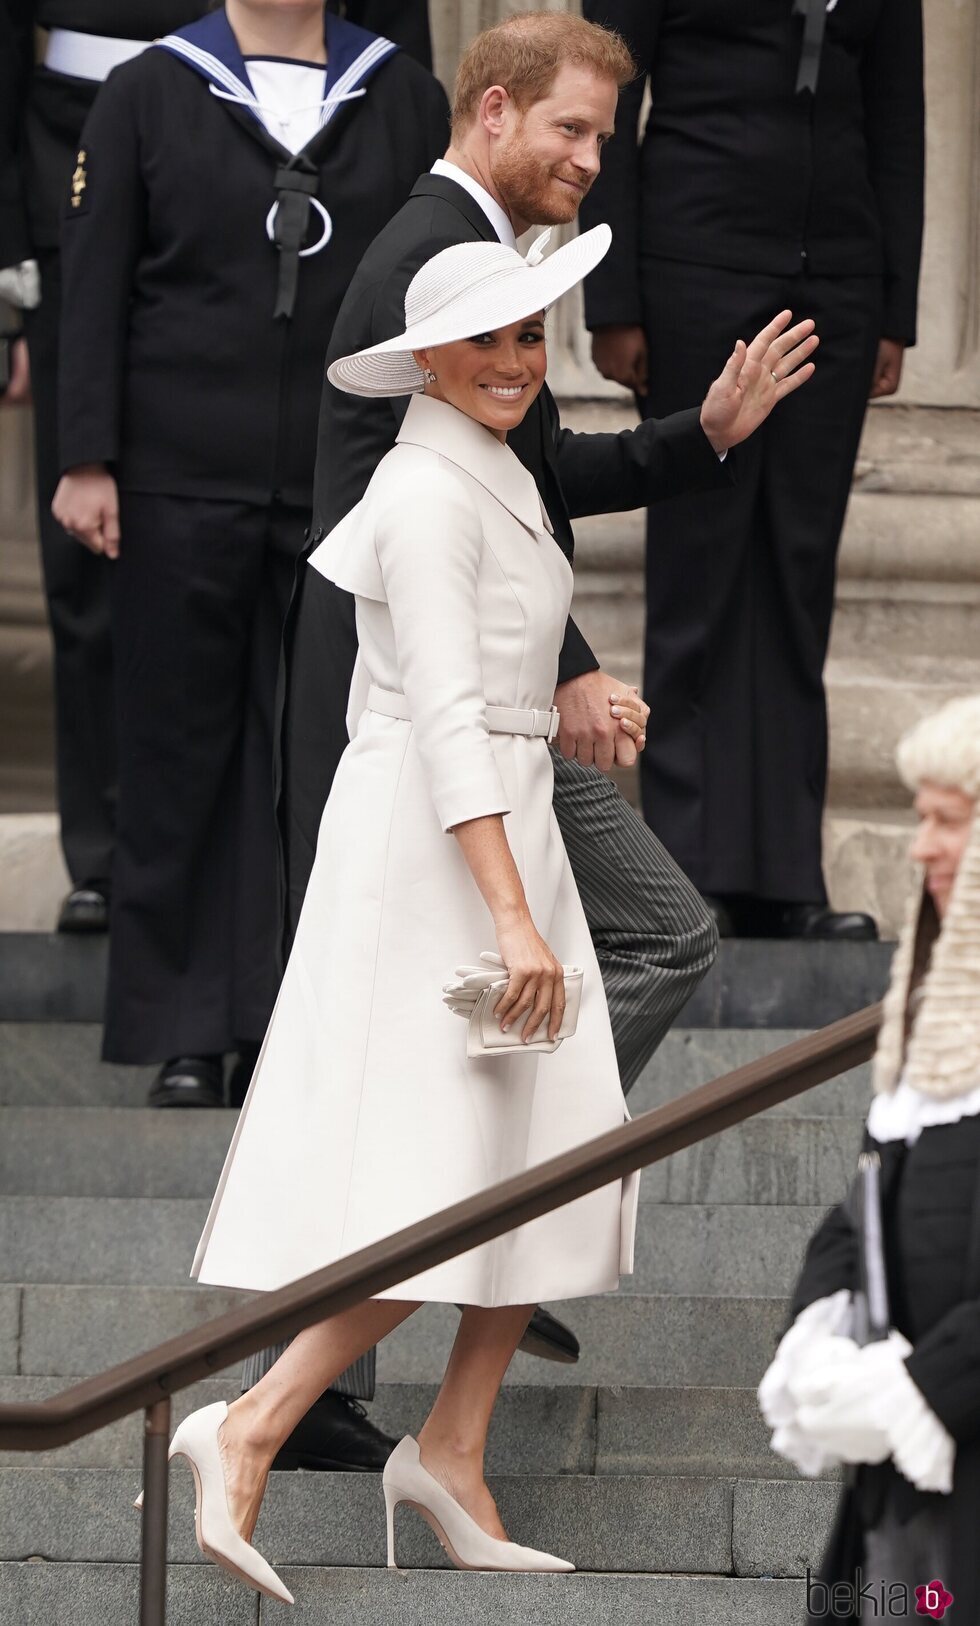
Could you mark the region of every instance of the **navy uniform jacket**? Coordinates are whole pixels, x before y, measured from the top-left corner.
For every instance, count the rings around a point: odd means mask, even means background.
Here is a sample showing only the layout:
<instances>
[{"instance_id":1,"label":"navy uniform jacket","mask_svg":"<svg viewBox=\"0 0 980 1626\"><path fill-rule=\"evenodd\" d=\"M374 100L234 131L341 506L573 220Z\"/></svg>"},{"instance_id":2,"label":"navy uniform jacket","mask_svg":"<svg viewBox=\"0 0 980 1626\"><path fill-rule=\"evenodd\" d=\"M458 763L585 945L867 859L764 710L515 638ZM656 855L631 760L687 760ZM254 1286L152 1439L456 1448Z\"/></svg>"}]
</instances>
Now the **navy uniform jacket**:
<instances>
[{"instance_id":1,"label":"navy uniform jacket","mask_svg":"<svg viewBox=\"0 0 980 1626\"><path fill-rule=\"evenodd\" d=\"M34 61L33 28L64 28L95 35L152 41L195 20L206 11L206 0L0 0L0 266L15 264L41 250L58 246L63 202L76 159L82 128L100 87L98 82L53 73ZM342 9L348 20L398 43L426 67L431 69L431 47L426 0L350 0L342 7L332 3L331 10Z\"/></svg>"},{"instance_id":2,"label":"navy uniform jacket","mask_svg":"<svg viewBox=\"0 0 980 1626\"><path fill-rule=\"evenodd\" d=\"M226 18L218 11L183 32L195 48L209 47L210 76L170 49L155 47L111 73L82 133L84 188L66 201L62 245L65 279L60 388L61 467L108 462L123 489L210 498L310 505L323 357L337 311L363 250L405 198L419 169L446 147L448 106L439 82L399 49L380 55L376 37L332 15L327 17L328 88L365 94L335 105L326 124L296 159L271 138L251 111L211 93L248 79ZM333 231L322 250L298 261L293 315L274 317L281 289L281 257L266 228L284 180L297 179L313 195L304 242L308 248L323 234L325 211Z\"/></svg>"},{"instance_id":3,"label":"navy uniform jacket","mask_svg":"<svg viewBox=\"0 0 980 1626\"><path fill-rule=\"evenodd\" d=\"M150 41L199 17L205 11L205 0L0 0L0 193L0 266L16 264L40 250L57 248L64 197L75 162L81 130L100 87L98 82L53 73L34 62L34 26L46 29L58 27L96 35Z\"/></svg>"},{"instance_id":4,"label":"navy uniform jacket","mask_svg":"<svg viewBox=\"0 0 980 1626\"><path fill-rule=\"evenodd\" d=\"M611 251L586 284L587 325L642 324L641 265L645 255L788 277L805 267L817 275L880 275L883 279L883 336L914 343L923 208L924 130L921 0L841 0L827 15L816 92L796 91L804 24L785 0L585 0L586 16L621 31L637 59L641 75L620 94L615 137L603 155L602 172L581 209L583 225L605 220L614 228ZM646 84L651 96L649 116L638 146L637 121Z\"/></svg>"}]
</instances>

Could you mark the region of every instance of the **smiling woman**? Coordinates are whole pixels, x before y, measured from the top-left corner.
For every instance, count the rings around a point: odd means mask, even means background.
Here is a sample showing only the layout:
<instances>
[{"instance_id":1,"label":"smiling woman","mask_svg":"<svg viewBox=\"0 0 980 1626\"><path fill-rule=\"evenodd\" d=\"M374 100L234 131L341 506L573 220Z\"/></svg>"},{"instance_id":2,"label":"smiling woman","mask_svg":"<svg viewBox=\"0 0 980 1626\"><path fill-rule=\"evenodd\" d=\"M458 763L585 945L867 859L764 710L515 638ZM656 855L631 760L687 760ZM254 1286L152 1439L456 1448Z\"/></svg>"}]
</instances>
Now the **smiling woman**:
<instances>
[{"instance_id":1,"label":"smiling woman","mask_svg":"<svg viewBox=\"0 0 980 1626\"><path fill-rule=\"evenodd\" d=\"M547 363L543 312L490 332L413 353L426 378L426 393L453 406L485 425L501 440L505 440L507 430L519 424L544 383Z\"/></svg>"},{"instance_id":2,"label":"smiling woman","mask_svg":"<svg viewBox=\"0 0 980 1626\"><path fill-rule=\"evenodd\" d=\"M350 695L351 733L322 820L310 879L276 1007L191 1272L200 1282L271 1289L620 1124L627 1115L606 999L590 931L554 811L555 692L573 577L533 477L505 440L541 391L545 374L544 309L592 269L609 247L609 228L600 225L543 259L540 239L526 258L500 242L460 242L430 256L405 293L403 333L331 362L329 384L354 395L415 397L360 501L311 553L308 565L354 599L359 654ZM394 1508L406 1500L437 1523L453 1562L470 1569L569 1571L570 1561L510 1543L482 1474L487 1429L500 1382L537 1301L611 1291L631 1268L637 1183L630 1177L430 1270L300 1334L244 1397L194 1414L174 1446L227 1479L244 1539L227 1543L228 1519L209 1526L202 1545L256 1584L280 1585L249 1544L270 1462L326 1383L427 1300L464 1306L448 1381L416 1441L403 1439L385 1468L390 1564L394 1564ZM492 1013L513 1038L506 1057L472 1057L439 996L454 965L475 960L494 937L501 973ZM577 1027L556 1050L566 1013L565 967L583 969Z\"/></svg>"}]
</instances>

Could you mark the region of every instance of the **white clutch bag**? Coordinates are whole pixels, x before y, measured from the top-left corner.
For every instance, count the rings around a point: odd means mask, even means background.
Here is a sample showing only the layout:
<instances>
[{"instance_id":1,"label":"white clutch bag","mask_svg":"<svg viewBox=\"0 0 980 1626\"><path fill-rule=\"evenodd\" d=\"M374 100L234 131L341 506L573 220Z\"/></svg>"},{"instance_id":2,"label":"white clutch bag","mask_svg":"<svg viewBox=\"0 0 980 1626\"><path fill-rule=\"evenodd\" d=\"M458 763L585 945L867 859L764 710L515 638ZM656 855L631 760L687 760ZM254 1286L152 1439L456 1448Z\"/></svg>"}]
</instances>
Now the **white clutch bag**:
<instances>
[{"instance_id":1,"label":"white clutch bag","mask_svg":"<svg viewBox=\"0 0 980 1626\"><path fill-rule=\"evenodd\" d=\"M455 980L443 986L443 1001L453 1013L467 1020L467 1055L469 1059L512 1055L517 1052L553 1054L564 1040L575 1034L580 1006L584 971L581 967L563 966L566 1002L563 1020L556 1039L548 1039L546 1024L538 1030L538 1035L525 1044L522 1034L525 1017L517 1021L507 1032L503 1031L493 1011L507 985L506 969L499 955L487 952L480 955L481 965L456 967Z\"/></svg>"}]
</instances>

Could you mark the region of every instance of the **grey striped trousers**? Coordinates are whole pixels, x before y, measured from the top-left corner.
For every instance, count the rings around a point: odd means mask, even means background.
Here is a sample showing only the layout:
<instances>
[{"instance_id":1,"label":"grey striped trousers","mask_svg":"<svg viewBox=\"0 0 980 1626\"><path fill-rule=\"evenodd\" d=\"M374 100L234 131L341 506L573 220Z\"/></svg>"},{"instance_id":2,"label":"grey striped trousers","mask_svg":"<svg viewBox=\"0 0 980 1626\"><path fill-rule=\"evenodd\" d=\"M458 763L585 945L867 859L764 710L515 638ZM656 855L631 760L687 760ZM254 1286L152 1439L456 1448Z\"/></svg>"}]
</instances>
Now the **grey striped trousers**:
<instances>
[{"instance_id":1,"label":"grey striped trousers","mask_svg":"<svg viewBox=\"0 0 980 1626\"><path fill-rule=\"evenodd\" d=\"M715 923L700 897L641 818L632 809L605 774L568 760L553 750L555 774L554 808L594 943L607 999L623 1088L627 1092L712 963L718 947ZM336 1391L367 1400L374 1396L376 1352L372 1349L345 1371L333 1386ZM286 1347L282 1343L247 1359L243 1369L243 1391L259 1380Z\"/></svg>"}]
</instances>

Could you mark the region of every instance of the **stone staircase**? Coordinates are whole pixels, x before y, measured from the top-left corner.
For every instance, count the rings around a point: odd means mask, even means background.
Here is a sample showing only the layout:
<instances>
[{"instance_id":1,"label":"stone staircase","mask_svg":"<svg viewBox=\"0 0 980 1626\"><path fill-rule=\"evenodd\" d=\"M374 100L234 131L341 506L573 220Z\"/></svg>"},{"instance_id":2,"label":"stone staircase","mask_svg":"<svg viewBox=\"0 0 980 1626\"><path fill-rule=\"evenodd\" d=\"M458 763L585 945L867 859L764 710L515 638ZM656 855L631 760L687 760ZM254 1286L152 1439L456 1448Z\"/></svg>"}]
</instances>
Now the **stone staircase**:
<instances>
[{"instance_id":1,"label":"stone staircase","mask_svg":"<svg viewBox=\"0 0 980 1626\"><path fill-rule=\"evenodd\" d=\"M854 1161L868 1085L863 1068L648 1170L644 1176L635 1273L618 1296L555 1306L582 1337L583 1358L572 1368L516 1356L493 1424L488 1471L505 1521L520 1540L571 1556L580 1571L573 1577L472 1576L452 1572L428 1527L406 1509L398 1515L403 1576L385 1572L383 1502L375 1475L275 1475L256 1538L297 1596L293 1620L335 1626L534 1620L544 1626L614 1619L628 1626L676 1618L711 1626L781 1626L802 1616L805 1567L817 1558L837 1491L832 1483L802 1484L770 1451L753 1392L774 1346L804 1242L825 1207L841 1196ZM233 1126L232 1113L159 1114L144 1110L146 1072L99 1064L95 1002L101 982L98 949L34 935L0 940L0 1400L37 1400L225 1310L242 1295L187 1285L187 1269ZM131 1505L140 1480L141 1419L137 1416L49 1455L0 1454L0 1620L7 1626L85 1626L136 1621L139 1520ZM824 989L822 1022L878 995L889 951L851 944L835 977L820 974L821 956L772 955L763 944L726 944L723 960L631 1094L634 1115L796 1036L775 1024L798 1013L790 985ZM200 1559L192 1534L190 1476L177 1465L171 1499L169 1626L235 1626L280 1618L281 1605L259 1600ZM424 1416L457 1319L450 1307L427 1307L382 1346L375 1418L393 1433L416 1430ZM234 1370L179 1395L175 1413L238 1391Z\"/></svg>"}]
</instances>

